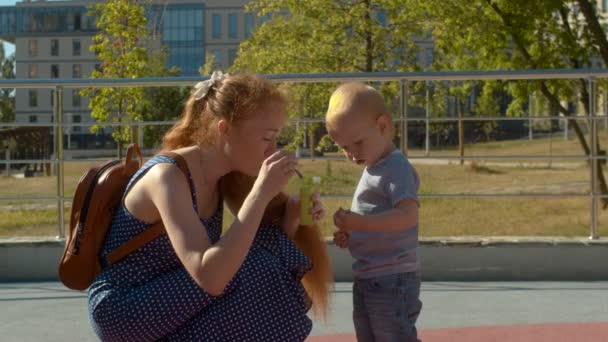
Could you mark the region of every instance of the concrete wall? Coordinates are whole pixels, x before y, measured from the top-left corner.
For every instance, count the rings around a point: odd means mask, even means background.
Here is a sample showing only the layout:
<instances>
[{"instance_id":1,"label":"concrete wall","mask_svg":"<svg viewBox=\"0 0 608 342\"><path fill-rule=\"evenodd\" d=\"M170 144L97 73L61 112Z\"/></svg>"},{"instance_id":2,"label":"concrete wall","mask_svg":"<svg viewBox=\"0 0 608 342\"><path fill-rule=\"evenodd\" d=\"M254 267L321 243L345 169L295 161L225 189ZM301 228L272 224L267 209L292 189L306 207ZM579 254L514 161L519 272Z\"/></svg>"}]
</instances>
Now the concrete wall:
<instances>
[{"instance_id":1,"label":"concrete wall","mask_svg":"<svg viewBox=\"0 0 608 342\"><path fill-rule=\"evenodd\" d=\"M512 238L490 239L468 238L439 238L435 239L423 239L420 244L419 254L421 258L423 281L501 281L546 280L579 281L608 280L608 240L590 241L584 238L579 239L539 238L528 239ZM64 241L52 240L0 241L0 282L57 280L58 259L61 257ZM352 259L347 250L342 250L330 243L329 246L336 281L350 281Z\"/></svg>"}]
</instances>

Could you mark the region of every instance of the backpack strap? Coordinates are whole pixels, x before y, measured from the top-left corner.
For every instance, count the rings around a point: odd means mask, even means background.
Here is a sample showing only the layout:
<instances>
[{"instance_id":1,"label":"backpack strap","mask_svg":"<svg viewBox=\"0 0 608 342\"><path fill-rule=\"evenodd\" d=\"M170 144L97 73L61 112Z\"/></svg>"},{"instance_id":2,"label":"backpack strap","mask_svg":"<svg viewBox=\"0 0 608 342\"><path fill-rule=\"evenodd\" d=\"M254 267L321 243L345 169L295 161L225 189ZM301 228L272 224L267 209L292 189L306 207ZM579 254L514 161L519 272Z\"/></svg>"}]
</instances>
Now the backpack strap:
<instances>
[{"instance_id":1,"label":"backpack strap","mask_svg":"<svg viewBox=\"0 0 608 342\"><path fill-rule=\"evenodd\" d=\"M161 220L160 222L154 224L132 238L120 246L109 253L106 257L106 265L110 265L115 263L139 249L159 236L160 236L166 233L164 225ZM179 154L172 152L164 152L160 154L169 157L175 160L179 168L189 180L190 178L190 171L184 158Z\"/></svg>"}]
</instances>

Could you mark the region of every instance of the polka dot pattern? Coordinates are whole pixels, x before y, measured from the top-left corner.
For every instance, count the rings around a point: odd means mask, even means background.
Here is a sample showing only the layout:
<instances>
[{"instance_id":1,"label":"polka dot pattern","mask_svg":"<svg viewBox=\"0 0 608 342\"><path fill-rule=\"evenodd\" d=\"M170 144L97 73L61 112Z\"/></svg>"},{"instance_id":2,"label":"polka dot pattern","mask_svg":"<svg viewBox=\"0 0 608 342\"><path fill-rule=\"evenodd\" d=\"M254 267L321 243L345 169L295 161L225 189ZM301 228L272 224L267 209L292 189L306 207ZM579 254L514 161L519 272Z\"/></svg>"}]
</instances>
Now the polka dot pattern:
<instances>
[{"instance_id":1,"label":"polka dot pattern","mask_svg":"<svg viewBox=\"0 0 608 342\"><path fill-rule=\"evenodd\" d=\"M89 289L89 314L94 330L101 340L110 341L303 341L311 331L312 323L306 314L311 305L301 284L302 276L312 268L312 263L276 225L262 223L245 261L222 295L215 297L209 295L194 282L177 257L166 235L162 235L119 262L103 270ZM101 253L102 259L112 250L150 226L134 217L121 205L115 211L112 224ZM210 240L214 244L220 239L223 207L219 206L217 211L210 219L202 220ZM145 164L132 179L128 187L132 186L145 172L158 163L176 163L173 159L163 156L156 156ZM196 198L193 191L193 207L197 208ZM189 186L194 189L192 179Z\"/></svg>"}]
</instances>

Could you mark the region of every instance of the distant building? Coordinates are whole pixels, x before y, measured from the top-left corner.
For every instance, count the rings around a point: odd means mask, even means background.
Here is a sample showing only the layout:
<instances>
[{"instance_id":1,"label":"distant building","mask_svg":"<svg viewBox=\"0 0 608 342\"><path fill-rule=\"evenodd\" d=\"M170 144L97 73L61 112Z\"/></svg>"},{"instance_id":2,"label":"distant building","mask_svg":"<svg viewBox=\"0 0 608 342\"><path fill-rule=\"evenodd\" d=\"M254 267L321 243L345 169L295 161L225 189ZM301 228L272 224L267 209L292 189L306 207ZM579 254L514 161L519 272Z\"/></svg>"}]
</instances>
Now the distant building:
<instances>
[{"instance_id":1,"label":"distant building","mask_svg":"<svg viewBox=\"0 0 608 342\"><path fill-rule=\"evenodd\" d=\"M22 79L33 78L87 78L101 63L89 49L96 33L95 18L87 16L87 7L99 2L91 0L69 1L22 1L11 7L0 7L0 39L10 42L15 44L16 64L16 77ZM182 76L196 76L208 53L213 55L218 66L225 69L233 62L237 54L239 43L252 34L259 23L258 17L243 10L248 0L211 0L207 1L183 0L155 0L147 10L147 18L160 39L160 43L168 47L169 56L167 65L180 67ZM31 122L52 123L53 103L53 91L48 89L16 89L16 122ZM66 121L77 123L93 122L88 107L88 99L80 96L78 89L65 89L63 100ZM92 143L88 129L73 127L70 132L72 142L83 147Z\"/></svg>"}]
</instances>

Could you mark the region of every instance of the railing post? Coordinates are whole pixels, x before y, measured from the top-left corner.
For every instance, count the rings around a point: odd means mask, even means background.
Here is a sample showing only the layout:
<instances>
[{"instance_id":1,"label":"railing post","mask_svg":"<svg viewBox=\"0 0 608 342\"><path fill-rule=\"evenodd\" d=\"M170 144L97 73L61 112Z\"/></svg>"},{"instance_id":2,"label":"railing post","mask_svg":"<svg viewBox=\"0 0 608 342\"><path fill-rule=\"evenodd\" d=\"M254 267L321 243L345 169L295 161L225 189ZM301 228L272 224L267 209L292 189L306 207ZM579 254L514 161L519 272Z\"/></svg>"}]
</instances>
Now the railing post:
<instances>
[{"instance_id":1,"label":"railing post","mask_svg":"<svg viewBox=\"0 0 608 342\"><path fill-rule=\"evenodd\" d=\"M60 239L65 237L64 227L64 210L65 206L64 199L64 163L63 128L64 119L63 104L63 86L56 86L54 94L55 141L54 146L56 163L57 191L58 201L57 199L58 225L58 233L57 238Z\"/></svg>"},{"instance_id":2,"label":"railing post","mask_svg":"<svg viewBox=\"0 0 608 342\"><path fill-rule=\"evenodd\" d=\"M143 125L141 124L140 123L137 127L138 143L139 147L143 150L144 148L143 129Z\"/></svg>"},{"instance_id":3,"label":"railing post","mask_svg":"<svg viewBox=\"0 0 608 342\"><path fill-rule=\"evenodd\" d=\"M599 165L597 145L597 128L595 88L595 79L592 77L588 79L588 83L590 116L590 135L591 153L590 157L591 163L591 230L590 239L599 239L598 226L598 197L599 193L598 188L598 167Z\"/></svg>"},{"instance_id":4,"label":"railing post","mask_svg":"<svg viewBox=\"0 0 608 342\"><path fill-rule=\"evenodd\" d=\"M430 145L430 124L429 120L430 116L430 88L429 90L430 85L430 81L426 81L426 92L425 97L426 95L425 118L426 116L425 125L425 155L427 156L429 155Z\"/></svg>"},{"instance_id":5,"label":"railing post","mask_svg":"<svg viewBox=\"0 0 608 342\"><path fill-rule=\"evenodd\" d=\"M533 96L531 92L528 96L528 127L528 138L531 142L533 139L533 118L532 120L533 112L532 110Z\"/></svg>"},{"instance_id":6,"label":"railing post","mask_svg":"<svg viewBox=\"0 0 608 342\"><path fill-rule=\"evenodd\" d=\"M295 124L295 128L296 140L300 130L300 118L299 115ZM296 152L296 158L301 158L301 144L297 144L295 154Z\"/></svg>"},{"instance_id":7,"label":"railing post","mask_svg":"<svg viewBox=\"0 0 608 342\"><path fill-rule=\"evenodd\" d=\"M607 129L608 127L608 92L604 90L603 95L603 106L604 124L604 129Z\"/></svg>"},{"instance_id":8,"label":"railing post","mask_svg":"<svg viewBox=\"0 0 608 342\"><path fill-rule=\"evenodd\" d=\"M408 82L405 78L400 81L400 112L401 126L400 124L401 132L401 136L400 147L403 154L407 156L408 152L408 125L407 116L408 118L407 109L407 96L408 98L407 90L407 86Z\"/></svg>"},{"instance_id":9,"label":"railing post","mask_svg":"<svg viewBox=\"0 0 608 342\"><path fill-rule=\"evenodd\" d=\"M10 154L10 150L7 142L7 145L5 149L5 159L7 162L5 172L6 172L6 177L10 177L10 168L11 164L9 162L11 158Z\"/></svg>"}]
</instances>

